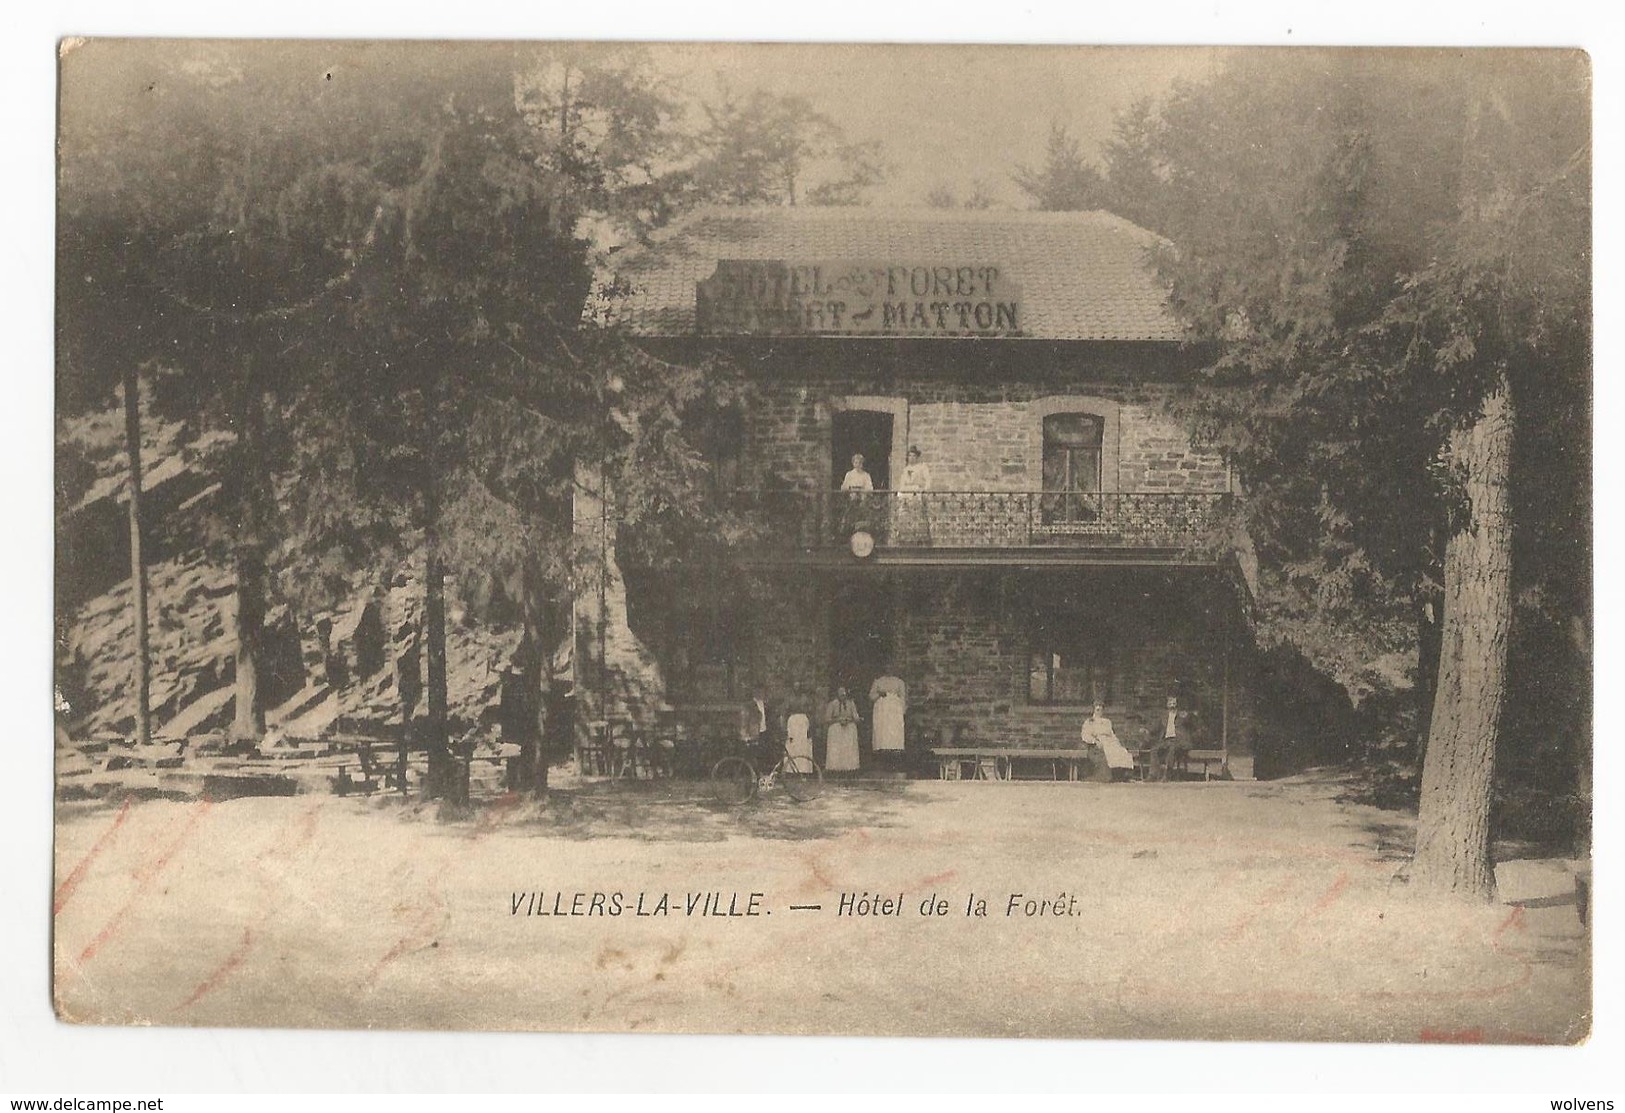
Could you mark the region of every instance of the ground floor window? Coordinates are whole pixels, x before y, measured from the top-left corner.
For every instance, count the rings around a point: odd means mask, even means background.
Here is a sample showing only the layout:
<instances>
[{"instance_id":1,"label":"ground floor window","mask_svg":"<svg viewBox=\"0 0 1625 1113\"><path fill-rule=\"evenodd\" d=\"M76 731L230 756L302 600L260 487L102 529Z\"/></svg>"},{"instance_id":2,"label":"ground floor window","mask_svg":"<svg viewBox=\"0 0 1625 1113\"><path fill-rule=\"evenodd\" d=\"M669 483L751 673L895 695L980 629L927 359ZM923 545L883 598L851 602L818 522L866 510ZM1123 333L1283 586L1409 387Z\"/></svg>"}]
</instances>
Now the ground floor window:
<instances>
[{"instance_id":1,"label":"ground floor window","mask_svg":"<svg viewBox=\"0 0 1625 1113\"><path fill-rule=\"evenodd\" d=\"M638 628L657 651L671 696L683 702L730 702L742 697L748 684L749 646L744 609L737 601L721 596L715 585L678 580L664 590L662 604L653 615L645 615Z\"/></svg>"},{"instance_id":2,"label":"ground floor window","mask_svg":"<svg viewBox=\"0 0 1625 1113\"><path fill-rule=\"evenodd\" d=\"M724 602L714 600L692 612L687 638L690 664L689 686L693 695L705 699L732 699L741 695L744 675L743 640L739 614L735 607Z\"/></svg>"},{"instance_id":3,"label":"ground floor window","mask_svg":"<svg viewBox=\"0 0 1625 1113\"><path fill-rule=\"evenodd\" d=\"M1028 694L1031 703L1087 706L1096 701L1111 702L1113 698L1113 644L1109 633L1099 620L1080 616L1048 616L1035 621L1029 645Z\"/></svg>"}]
</instances>

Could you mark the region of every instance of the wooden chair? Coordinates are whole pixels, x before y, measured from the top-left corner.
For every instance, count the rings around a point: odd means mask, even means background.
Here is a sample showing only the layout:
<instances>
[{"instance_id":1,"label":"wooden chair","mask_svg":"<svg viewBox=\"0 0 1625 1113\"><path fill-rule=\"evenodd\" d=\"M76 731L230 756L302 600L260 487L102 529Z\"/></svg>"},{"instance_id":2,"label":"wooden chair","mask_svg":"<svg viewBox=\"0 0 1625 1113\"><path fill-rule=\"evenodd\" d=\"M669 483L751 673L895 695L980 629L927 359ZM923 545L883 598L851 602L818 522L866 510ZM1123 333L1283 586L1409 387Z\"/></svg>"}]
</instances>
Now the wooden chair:
<instances>
[{"instance_id":1,"label":"wooden chair","mask_svg":"<svg viewBox=\"0 0 1625 1113\"><path fill-rule=\"evenodd\" d=\"M653 776L652 765L648 745L644 735L634 724L628 722L611 725L609 750L612 762L612 775L620 780L626 778L637 779Z\"/></svg>"},{"instance_id":2,"label":"wooden chair","mask_svg":"<svg viewBox=\"0 0 1625 1113\"><path fill-rule=\"evenodd\" d=\"M603 720L594 720L587 724L587 737L576 744L577 773L582 776L608 776L611 771L611 755L609 747L609 724Z\"/></svg>"}]
</instances>

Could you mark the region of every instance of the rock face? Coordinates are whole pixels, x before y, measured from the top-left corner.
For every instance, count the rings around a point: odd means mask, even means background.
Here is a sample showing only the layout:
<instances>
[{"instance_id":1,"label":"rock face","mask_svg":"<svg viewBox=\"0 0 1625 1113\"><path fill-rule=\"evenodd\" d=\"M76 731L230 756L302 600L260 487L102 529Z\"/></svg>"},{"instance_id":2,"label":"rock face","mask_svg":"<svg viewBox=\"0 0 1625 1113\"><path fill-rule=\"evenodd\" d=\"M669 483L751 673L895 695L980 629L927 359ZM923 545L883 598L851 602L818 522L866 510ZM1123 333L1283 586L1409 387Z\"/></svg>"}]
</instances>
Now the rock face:
<instances>
[{"instance_id":1,"label":"rock face","mask_svg":"<svg viewBox=\"0 0 1625 1113\"><path fill-rule=\"evenodd\" d=\"M215 715L194 718L184 713L200 700L232 685L235 678L235 589L231 572L210 565L194 552L151 566L149 611L152 660L151 704L156 732L166 734L166 724L178 720L181 734L210 729ZM134 722L134 641L129 578L82 605L64 626L59 656L59 687L70 708L63 713L75 735L130 732ZM290 694L303 684L297 631L284 608L267 627L267 695ZM229 697L222 713L229 717Z\"/></svg>"},{"instance_id":2,"label":"rock face","mask_svg":"<svg viewBox=\"0 0 1625 1113\"><path fill-rule=\"evenodd\" d=\"M365 733L396 729L424 713L427 662L422 640L423 585L416 570L397 573L387 588L362 594L333 624L327 658L342 658L348 682L338 692L340 728ZM458 620L455 610L448 617L446 638L448 714L454 731L495 721L502 680L520 640L520 631L511 627L480 625ZM455 582L447 581L447 599L455 600Z\"/></svg>"},{"instance_id":3,"label":"rock face","mask_svg":"<svg viewBox=\"0 0 1625 1113\"><path fill-rule=\"evenodd\" d=\"M231 434L189 431L183 423L162 421L143 398L143 479L149 538L150 705L156 735L173 739L219 731L234 718L236 590L233 573L206 560L195 524L205 504L220 488L209 468ZM127 476L121 407L65 420L58 427L56 704L59 724L77 739L133 733L135 666L125 495ZM338 728L367 734L395 732L423 712L426 662L422 641L422 581L412 567L395 571L379 586L368 586L332 614L303 615L273 599L267 613L260 686L269 732L309 738ZM520 639L518 629L478 625L459 616L454 583L448 582L448 711L454 732L496 722L502 679Z\"/></svg>"},{"instance_id":4,"label":"rock face","mask_svg":"<svg viewBox=\"0 0 1625 1113\"><path fill-rule=\"evenodd\" d=\"M322 619L317 623L318 634L324 638L323 655L326 682L336 689L343 689L350 680L368 677L378 672L384 665L387 640L381 617L380 600L374 594L362 597L335 620Z\"/></svg>"},{"instance_id":5,"label":"rock face","mask_svg":"<svg viewBox=\"0 0 1625 1113\"><path fill-rule=\"evenodd\" d=\"M421 632L421 581L413 574L401 574L385 590L363 593L337 616L319 616L301 625L286 603L272 607L267 617L263 688L270 730L318 734L335 727L361 733L391 732L422 712L425 662ZM221 730L233 717L235 587L230 571L214 567L194 552L159 564L151 569L153 679L151 693L155 731L159 737L178 738ZM75 738L132 732L134 661L129 580L85 602L63 626L59 656L58 683L63 721ZM453 726L462 729L494 721L503 677L520 637L518 630L453 622L447 630L448 706Z\"/></svg>"}]
</instances>

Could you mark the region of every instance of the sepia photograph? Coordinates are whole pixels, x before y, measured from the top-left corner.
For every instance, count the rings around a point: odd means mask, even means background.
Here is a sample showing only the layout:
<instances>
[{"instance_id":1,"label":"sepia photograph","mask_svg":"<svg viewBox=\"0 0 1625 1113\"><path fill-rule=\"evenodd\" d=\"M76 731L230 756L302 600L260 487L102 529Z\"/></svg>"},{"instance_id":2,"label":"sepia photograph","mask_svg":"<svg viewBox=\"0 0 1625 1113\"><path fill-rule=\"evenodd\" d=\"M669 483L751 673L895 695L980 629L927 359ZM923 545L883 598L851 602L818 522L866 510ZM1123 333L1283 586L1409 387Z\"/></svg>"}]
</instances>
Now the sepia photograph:
<instances>
[{"instance_id":1,"label":"sepia photograph","mask_svg":"<svg viewBox=\"0 0 1625 1113\"><path fill-rule=\"evenodd\" d=\"M59 43L55 307L52 1006L66 1025L1574 1046L1592 1035L1592 65L1580 49L171 39L82 38Z\"/></svg>"}]
</instances>

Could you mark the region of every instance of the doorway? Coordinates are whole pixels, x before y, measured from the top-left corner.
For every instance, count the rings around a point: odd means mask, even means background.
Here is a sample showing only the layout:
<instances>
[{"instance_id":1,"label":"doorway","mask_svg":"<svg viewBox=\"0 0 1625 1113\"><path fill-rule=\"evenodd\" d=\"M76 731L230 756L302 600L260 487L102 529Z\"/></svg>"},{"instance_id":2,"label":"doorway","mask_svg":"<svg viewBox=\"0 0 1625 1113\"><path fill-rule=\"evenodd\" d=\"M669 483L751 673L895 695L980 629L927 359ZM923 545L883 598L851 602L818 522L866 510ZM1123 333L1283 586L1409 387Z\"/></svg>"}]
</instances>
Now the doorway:
<instances>
[{"instance_id":1,"label":"doorway","mask_svg":"<svg viewBox=\"0 0 1625 1113\"><path fill-rule=\"evenodd\" d=\"M860 574L834 584L830 597L830 681L833 686L844 686L861 707L866 707L869 687L874 680L894 668L895 634L895 613L890 582L881 576ZM863 735L867 738L868 717L865 713Z\"/></svg>"},{"instance_id":2,"label":"doorway","mask_svg":"<svg viewBox=\"0 0 1625 1113\"><path fill-rule=\"evenodd\" d=\"M831 438L831 461L832 489L839 489L855 455L863 455L865 469L870 474L874 490L887 490L891 488L890 468L894 430L894 415L884 411L856 409L847 409L832 413Z\"/></svg>"}]
</instances>

